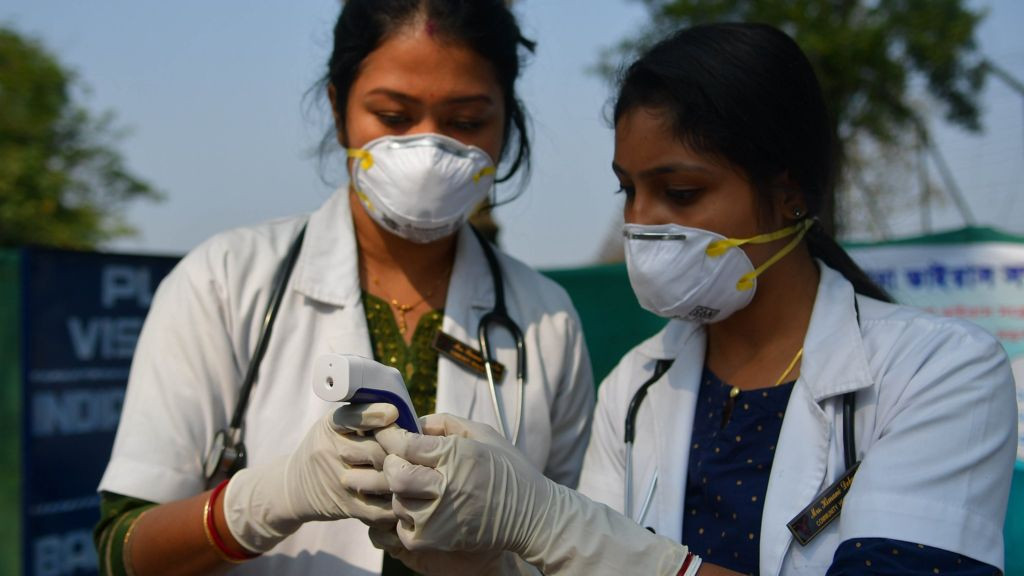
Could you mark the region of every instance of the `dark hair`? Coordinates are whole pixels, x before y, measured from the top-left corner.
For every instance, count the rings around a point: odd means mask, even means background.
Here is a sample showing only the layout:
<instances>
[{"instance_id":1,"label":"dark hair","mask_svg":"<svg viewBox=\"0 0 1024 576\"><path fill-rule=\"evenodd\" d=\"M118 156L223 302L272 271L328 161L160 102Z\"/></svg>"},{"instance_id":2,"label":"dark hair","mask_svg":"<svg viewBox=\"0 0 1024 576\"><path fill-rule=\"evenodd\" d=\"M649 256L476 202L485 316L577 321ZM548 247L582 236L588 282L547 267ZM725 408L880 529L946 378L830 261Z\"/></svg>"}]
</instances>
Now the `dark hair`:
<instances>
[{"instance_id":1,"label":"dark hair","mask_svg":"<svg viewBox=\"0 0 1024 576\"><path fill-rule=\"evenodd\" d=\"M680 142L697 152L718 157L741 169L760 194L769 194L780 177L786 177L800 189L811 217L815 216L832 197L839 171L839 150L818 81L806 56L789 36L768 24L723 23L700 25L680 30L651 47L623 72L613 114L615 123L628 111L641 107L663 112ZM861 294L888 301L892 299L866 275L838 244L817 222L805 238L811 254L842 273Z\"/></svg>"},{"instance_id":2,"label":"dark hair","mask_svg":"<svg viewBox=\"0 0 1024 576\"><path fill-rule=\"evenodd\" d=\"M464 44L493 65L505 102L505 127L502 145L502 159L507 156L508 145L514 135L517 139L515 152L506 174L498 178L498 182L508 180L522 167L529 171L530 151L526 113L515 92L515 83L521 68L520 46L532 53L536 45L522 35L516 19L503 0L347 0L335 25L333 48L322 84L334 86L339 128L344 131L344 114L350 89L356 78L363 60L390 36L422 15L428 17L441 36Z\"/></svg>"}]
</instances>

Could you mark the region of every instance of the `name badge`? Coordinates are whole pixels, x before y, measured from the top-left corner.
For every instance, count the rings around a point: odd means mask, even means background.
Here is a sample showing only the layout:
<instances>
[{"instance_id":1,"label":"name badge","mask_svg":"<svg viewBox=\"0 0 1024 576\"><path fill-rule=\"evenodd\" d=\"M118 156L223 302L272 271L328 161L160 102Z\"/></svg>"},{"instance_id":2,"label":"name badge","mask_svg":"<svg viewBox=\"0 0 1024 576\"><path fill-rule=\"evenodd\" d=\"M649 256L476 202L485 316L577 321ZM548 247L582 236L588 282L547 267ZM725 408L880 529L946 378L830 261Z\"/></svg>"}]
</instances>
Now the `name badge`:
<instances>
[{"instance_id":1,"label":"name badge","mask_svg":"<svg viewBox=\"0 0 1024 576\"><path fill-rule=\"evenodd\" d=\"M845 472L838 480L816 496L811 503L786 525L800 545L805 545L811 541L832 522L840 516L845 497L853 483L853 477L860 464L859 461Z\"/></svg>"},{"instance_id":2,"label":"name badge","mask_svg":"<svg viewBox=\"0 0 1024 576\"><path fill-rule=\"evenodd\" d=\"M432 345L435 350L445 357L462 367L481 376L487 376L482 353L469 345L440 330L438 330ZM491 364L492 374L495 382L501 382L506 368L499 362L492 360Z\"/></svg>"}]
</instances>

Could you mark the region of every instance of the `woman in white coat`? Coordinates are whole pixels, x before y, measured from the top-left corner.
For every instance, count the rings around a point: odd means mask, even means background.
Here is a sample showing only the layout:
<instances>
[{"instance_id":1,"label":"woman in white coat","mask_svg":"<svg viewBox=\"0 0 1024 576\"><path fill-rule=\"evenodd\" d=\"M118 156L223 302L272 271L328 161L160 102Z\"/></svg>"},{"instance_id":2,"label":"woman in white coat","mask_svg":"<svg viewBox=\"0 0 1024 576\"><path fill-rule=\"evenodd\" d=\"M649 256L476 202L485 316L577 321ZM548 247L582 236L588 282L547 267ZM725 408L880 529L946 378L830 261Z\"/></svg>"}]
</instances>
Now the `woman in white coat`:
<instances>
[{"instance_id":1,"label":"woman in white coat","mask_svg":"<svg viewBox=\"0 0 1024 576\"><path fill-rule=\"evenodd\" d=\"M522 51L533 49L502 0L454 1L348 0L337 22L324 88L334 110L337 142L347 151L351 182L309 217L290 218L220 234L191 252L160 286L138 344L117 439L101 486L104 514L95 534L104 574L213 573L240 564L232 574L379 574L383 554L370 544L365 523L394 524L387 487L379 470L385 455L370 436L351 434L393 420L394 412L373 407L336 414L311 391L312 364L321 353L334 352L371 357L402 371L418 413L450 412L503 429L527 459L556 482L576 486L593 408L593 383L579 321L566 293L551 281L504 254L496 253L497 277L487 259L490 248L465 222L470 211L529 160L525 116L514 90ZM222 483L217 475L218 432L229 426L277 279L292 245L299 250L237 435L243 435L248 465ZM475 350L481 318L497 305L497 281L508 313L521 330L525 357L525 385L517 385L517 345L507 327L489 325L489 348L503 367L494 397L479 361L441 354L433 343L440 334L450 350L460 342ZM384 561L384 573L405 573L402 564Z\"/></svg>"},{"instance_id":2,"label":"woman in white coat","mask_svg":"<svg viewBox=\"0 0 1024 576\"><path fill-rule=\"evenodd\" d=\"M430 417L423 437L388 428L378 433L400 523L393 538L374 537L411 564L431 566L446 550L512 550L546 573L577 574L994 574L1003 564L1002 530L1015 452L1015 395L1009 364L998 342L976 326L892 304L814 220L835 183L837 153L823 98L808 60L788 35L762 24L718 24L684 29L654 46L626 70L615 106L615 171L625 197L625 246L629 277L642 306L671 320L662 331L630 352L602 385L579 491L593 500L548 483L489 430L449 417Z\"/></svg>"}]
</instances>

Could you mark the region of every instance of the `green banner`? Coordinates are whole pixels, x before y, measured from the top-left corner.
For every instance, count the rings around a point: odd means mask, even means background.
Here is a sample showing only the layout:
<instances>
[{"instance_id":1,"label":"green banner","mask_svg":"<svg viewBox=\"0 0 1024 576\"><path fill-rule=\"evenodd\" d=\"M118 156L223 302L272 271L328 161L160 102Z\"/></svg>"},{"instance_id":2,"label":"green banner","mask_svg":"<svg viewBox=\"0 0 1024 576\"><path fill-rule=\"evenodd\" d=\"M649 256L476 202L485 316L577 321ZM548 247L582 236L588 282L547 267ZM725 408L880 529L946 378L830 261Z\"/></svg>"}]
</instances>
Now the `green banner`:
<instances>
[{"instance_id":1,"label":"green banner","mask_svg":"<svg viewBox=\"0 0 1024 576\"><path fill-rule=\"evenodd\" d=\"M667 321L650 313L639 306L628 279L625 263L548 271L544 273L563 286L569 294L580 316L594 371L595 385L599 384L624 355L633 347L662 328Z\"/></svg>"},{"instance_id":2,"label":"green banner","mask_svg":"<svg viewBox=\"0 0 1024 576\"><path fill-rule=\"evenodd\" d=\"M20 573L21 485L20 465L21 447L21 396L20 351L21 347L20 312L20 253L15 250L0 250L0 574L16 574Z\"/></svg>"}]
</instances>

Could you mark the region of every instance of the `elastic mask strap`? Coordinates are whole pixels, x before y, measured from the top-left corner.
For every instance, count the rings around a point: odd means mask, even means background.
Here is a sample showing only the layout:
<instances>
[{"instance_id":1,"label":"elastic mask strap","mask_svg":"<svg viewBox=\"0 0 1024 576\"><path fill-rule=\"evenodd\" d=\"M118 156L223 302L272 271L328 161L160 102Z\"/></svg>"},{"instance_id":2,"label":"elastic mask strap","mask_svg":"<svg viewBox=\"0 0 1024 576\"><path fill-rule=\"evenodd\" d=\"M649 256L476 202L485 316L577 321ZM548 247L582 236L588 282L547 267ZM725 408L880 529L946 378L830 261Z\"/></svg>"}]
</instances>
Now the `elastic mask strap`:
<instances>
[{"instance_id":1,"label":"elastic mask strap","mask_svg":"<svg viewBox=\"0 0 1024 576\"><path fill-rule=\"evenodd\" d=\"M347 157L357 159L360 161L360 169L367 172L374 164L374 160L372 155L369 151L362 149L351 149L347 149Z\"/></svg>"},{"instance_id":2,"label":"elastic mask strap","mask_svg":"<svg viewBox=\"0 0 1024 576\"><path fill-rule=\"evenodd\" d=\"M350 181L349 186L351 191L355 192L358 199L362 202L364 206L371 211L375 210L373 203L370 198L357 187L354 182Z\"/></svg>"},{"instance_id":3,"label":"elastic mask strap","mask_svg":"<svg viewBox=\"0 0 1024 576\"><path fill-rule=\"evenodd\" d=\"M718 257L730 248L748 244L765 244L796 233L795 237L785 246L765 262L749 273L745 274L738 280L735 288L739 291L746 291L752 289L754 285L754 280L768 268L792 251L802 239L814 222L810 219L805 219L794 225L771 233L744 239L727 239L714 242L710 244L706 251L709 257Z\"/></svg>"},{"instance_id":4,"label":"elastic mask strap","mask_svg":"<svg viewBox=\"0 0 1024 576\"><path fill-rule=\"evenodd\" d=\"M487 176L492 175L496 173L496 167L492 165L493 166L488 166L482 169L473 176L474 183L479 183L480 179Z\"/></svg>"},{"instance_id":5,"label":"elastic mask strap","mask_svg":"<svg viewBox=\"0 0 1024 576\"><path fill-rule=\"evenodd\" d=\"M366 171L373 167L374 161L372 154L368 151L363 149L355 149L347 148L347 157L359 160L359 167L362 171ZM372 202L367 195L360 190L355 184L354 180L350 180L350 186L360 200L366 207L372 211L374 207Z\"/></svg>"},{"instance_id":6,"label":"elastic mask strap","mask_svg":"<svg viewBox=\"0 0 1024 576\"><path fill-rule=\"evenodd\" d=\"M769 266L780 260L784 256L793 251L811 228L812 220L810 218L799 221L801 222L785 230L794 230L798 231L796 236L787 244L773 256L769 258L762 264L752 272L744 274L736 284L736 290L743 292L754 287L754 280L767 270ZM771 240L776 240L785 236L776 236L778 233L764 236L774 236ZM771 241L764 240L751 243L753 244L763 244Z\"/></svg>"}]
</instances>

